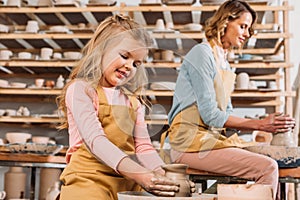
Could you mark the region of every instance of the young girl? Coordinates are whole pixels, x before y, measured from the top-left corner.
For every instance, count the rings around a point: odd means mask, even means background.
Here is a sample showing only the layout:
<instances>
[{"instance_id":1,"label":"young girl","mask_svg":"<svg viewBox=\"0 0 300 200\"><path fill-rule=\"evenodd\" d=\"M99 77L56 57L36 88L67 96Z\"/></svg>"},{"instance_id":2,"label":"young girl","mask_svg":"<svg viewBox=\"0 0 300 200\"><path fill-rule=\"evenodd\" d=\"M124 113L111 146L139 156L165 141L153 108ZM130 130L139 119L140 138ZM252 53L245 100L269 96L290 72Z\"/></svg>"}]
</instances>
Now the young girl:
<instances>
[{"instance_id":1,"label":"young girl","mask_svg":"<svg viewBox=\"0 0 300 200\"><path fill-rule=\"evenodd\" d=\"M164 164L152 146L147 130L141 105L137 98L130 93L148 81L141 65L144 58L148 53L147 48L151 44L151 40L145 30L128 17L117 15L108 18L101 23L93 36L83 50L83 57L70 76L71 80L65 87L59 99L59 105L65 114L64 122L59 128L68 128L69 134L69 148L66 155L67 165L61 176L62 185L60 199L116 200L118 191L139 191L143 188L156 195L174 196L179 186L164 176L164 172L160 166Z\"/></svg>"}]
</instances>

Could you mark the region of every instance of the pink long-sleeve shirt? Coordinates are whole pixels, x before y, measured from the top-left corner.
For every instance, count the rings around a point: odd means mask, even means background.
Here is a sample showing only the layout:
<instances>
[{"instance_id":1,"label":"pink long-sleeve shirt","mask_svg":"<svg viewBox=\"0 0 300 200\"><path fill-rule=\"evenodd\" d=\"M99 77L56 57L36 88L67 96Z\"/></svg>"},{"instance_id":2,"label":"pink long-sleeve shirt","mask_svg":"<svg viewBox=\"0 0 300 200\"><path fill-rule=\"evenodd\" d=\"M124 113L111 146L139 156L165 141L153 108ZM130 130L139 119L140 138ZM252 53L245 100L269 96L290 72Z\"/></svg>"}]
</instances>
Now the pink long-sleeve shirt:
<instances>
[{"instance_id":1,"label":"pink long-sleeve shirt","mask_svg":"<svg viewBox=\"0 0 300 200\"><path fill-rule=\"evenodd\" d=\"M117 166L122 159L128 155L121 150L115 145L109 141L99 119L98 119L99 101L97 92L84 81L80 80L77 80L71 84L67 90L66 97L67 114L69 126L69 148L66 155L66 161L69 162L72 155L81 145L84 141L90 150L98 159L117 171ZM134 131L134 142L136 155L142 165L148 169L152 170L164 164L163 162L152 145L144 119L144 113L140 102L137 111L137 118ZM130 102L126 95L123 94L119 89L113 88L103 88L108 104L113 105L123 105L130 106Z\"/></svg>"}]
</instances>

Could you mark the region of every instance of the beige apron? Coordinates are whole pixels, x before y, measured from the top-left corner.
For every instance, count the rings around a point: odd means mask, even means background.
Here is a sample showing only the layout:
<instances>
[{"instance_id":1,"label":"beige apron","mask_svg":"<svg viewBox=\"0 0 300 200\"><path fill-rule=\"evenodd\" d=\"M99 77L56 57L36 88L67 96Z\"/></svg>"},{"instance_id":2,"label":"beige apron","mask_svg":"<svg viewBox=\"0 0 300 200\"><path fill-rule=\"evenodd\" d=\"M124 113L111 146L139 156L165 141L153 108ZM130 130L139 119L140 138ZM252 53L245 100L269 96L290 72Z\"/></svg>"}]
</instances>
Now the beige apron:
<instances>
[{"instance_id":1,"label":"beige apron","mask_svg":"<svg viewBox=\"0 0 300 200\"><path fill-rule=\"evenodd\" d=\"M229 147L241 147L252 146L254 143L249 143L242 140L235 134L228 138L221 133L220 129L216 130L212 130L203 122L201 118L196 104L193 104L176 115L172 122L169 129L164 133L162 135L161 139L161 143L163 144L167 134L169 137L169 141L172 149L182 152L192 152L205 151L213 149L217 149ZM236 75L232 72L228 70L221 70L220 67L217 67L217 73L214 80L214 87L216 94L216 99L219 110L225 111L229 101L230 95L233 89Z\"/></svg>"},{"instance_id":2,"label":"beige apron","mask_svg":"<svg viewBox=\"0 0 300 200\"><path fill-rule=\"evenodd\" d=\"M83 199L94 200L117 200L117 192L124 191L140 191L142 188L133 181L126 179L108 166L95 158L95 157L87 148L85 144L82 144L80 148L72 155L70 162L64 170L60 178L63 182L63 184L60 199L65 200ZM108 105L104 92L101 87L97 89L99 100L99 111L98 116L108 139L126 153L130 155L134 154L135 150L134 145L133 135L136 118L136 110L139 103L135 97L129 97L131 103L131 107L116 105Z\"/></svg>"}]
</instances>

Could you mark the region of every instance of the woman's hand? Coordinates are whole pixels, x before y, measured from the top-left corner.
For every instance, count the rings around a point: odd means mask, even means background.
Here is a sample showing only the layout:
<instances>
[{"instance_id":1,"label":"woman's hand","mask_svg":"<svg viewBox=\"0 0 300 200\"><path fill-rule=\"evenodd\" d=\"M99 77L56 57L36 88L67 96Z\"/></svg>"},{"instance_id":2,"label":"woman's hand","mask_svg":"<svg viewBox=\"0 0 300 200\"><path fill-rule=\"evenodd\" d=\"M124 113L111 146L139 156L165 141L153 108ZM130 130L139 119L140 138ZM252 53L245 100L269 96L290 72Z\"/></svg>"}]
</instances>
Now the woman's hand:
<instances>
[{"instance_id":1,"label":"woman's hand","mask_svg":"<svg viewBox=\"0 0 300 200\"><path fill-rule=\"evenodd\" d=\"M261 120L261 126L260 130L273 133L282 133L287 132L293 129L295 125L295 119L289 116L290 115L285 115L281 113L274 113L267 116L267 117Z\"/></svg>"}]
</instances>

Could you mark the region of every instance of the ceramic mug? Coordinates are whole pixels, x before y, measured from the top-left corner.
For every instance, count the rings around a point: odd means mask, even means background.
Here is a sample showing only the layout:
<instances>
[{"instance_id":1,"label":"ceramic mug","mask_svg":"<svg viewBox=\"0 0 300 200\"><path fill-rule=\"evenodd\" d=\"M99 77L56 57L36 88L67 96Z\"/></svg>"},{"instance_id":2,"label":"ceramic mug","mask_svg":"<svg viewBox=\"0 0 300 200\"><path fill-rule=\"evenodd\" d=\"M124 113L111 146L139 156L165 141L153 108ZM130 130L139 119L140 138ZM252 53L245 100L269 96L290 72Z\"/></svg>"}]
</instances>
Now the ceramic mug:
<instances>
[{"instance_id":1,"label":"ceramic mug","mask_svg":"<svg viewBox=\"0 0 300 200\"><path fill-rule=\"evenodd\" d=\"M268 88L271 89L277 89L277 83L274 81L269 81L268 84Z\"/></svg>"},{"instance_id":2,"label":"ceramic mug","mask_svg":"<svg viewBox=\"0 0 300 200\"><path fill-rule=\"evenodd\" d=\"M248 74L244 72L242 72L238 74L236 78L236 89L248 89L249 87L249 83L250 79Z\"/></svg>"},{"instance_id":3,"label":"ceramic mug","mask_svg":"<svg viewBox=\"0 0 300 200\"><path fill-rule=\"evenodd\" d=\"M42 48L41 49L41 56L40 54L41 58L41 59L46 60L50 60L51 57L53 53L53 49L52 48L44 47Z\"/></svg>"},{"instance_id":4,"label":"ceramic mug","mask_svg":"<svg viewBox=\"0 0 300 200\"><path fill-rule=\"evenodd\" d=\"M27 52L19 52L18 54L18 58L21 59L31 59L32 55L31 53Z\"/></svg>"},{"instance_id":5,"label":"ceramic mug","mask_svg":"<svg viewBox=\"0 0 300 200\"><path fill-rule=\"evenodd\" d=\"M2 24L0 24L0 32L8 33L9 31L9 26Z\"/></svg>"},{"instance_id":6,"label":"ceramic mug","mask_svg":"<svg viewBox=\"0 0 300 200\"><path fill-rule=\"evenodd\" d=\"M158 30L165 30L164 20L162 19L157 19L156 22L155 29Z\"/></svg>"},{"instance_id":7,"label":"ceramic mug","mask_svg":"<svg viewBox=\"0 0 300 200\"><path fill-rule=\"evenodd\" d=\"M8 50L1 50L0 53L0 59L5 60L9 60L12 55L13 55L12 51Z\"/></svg>"},{"instance_id":8,"label":"ceramic mug","mask_svg":"<svg viewBox=\"0 0 300 200\"><path fill-rule=\"evenodd\" d=\"M21 0L7 0L7 5L10 6L15 6L20 7L21 5Z\"/></svg>"},{"instance_id":9,"label":"ceramic mug","mask_svg":"<svg viewBox=\"0 0 300 200\"><path fill-rule=\"evenodd\" d=\"M37 78L39 79L35 79L35 85L38 89L39 88L43 87L45 79Z\"/></svg>"},{"instance_id":10,"label":"ceramic mug","mask_svg":"<svg viewBox=\"0 0 300 200\"><path fill-rule=\"evenodd\" d=\"M6 196L6 192L4 191L0 191L0 200L4 200Z\"/></svg>"},{"instance_id":11,"label":"ceramic mug","mask_svg":"<svg viewBox=\"0 0 300 200\"><path fill-rule=\"evenodd\" d=\"M39 29L39 26L37 21L35 20L31 20L27 21L27 23L26 30L24 31L32 33L37 33Z\"/></svg>"},{"instance_id":12,"label":"ceramic mug","mask_svg":"<svg viewBox=\"0 0 300 200\"><path fill-rule=\"evenodd\" d=\"M62 59L62 53L58 52L54 52L56 53L53 53L53 58L56 59Z\"/></svg>"},{"instance_id":13,"label":"ceramic mug","mask_svg":"<svg viewBox=\"0 0 300 200\"><path fill-rule=\"evenodd\" d=\"M163 60L168 61L173 61L174 57L174 55L173 51L169 50L163 50L161 55Z\"/></svg>"}]
</instances>

